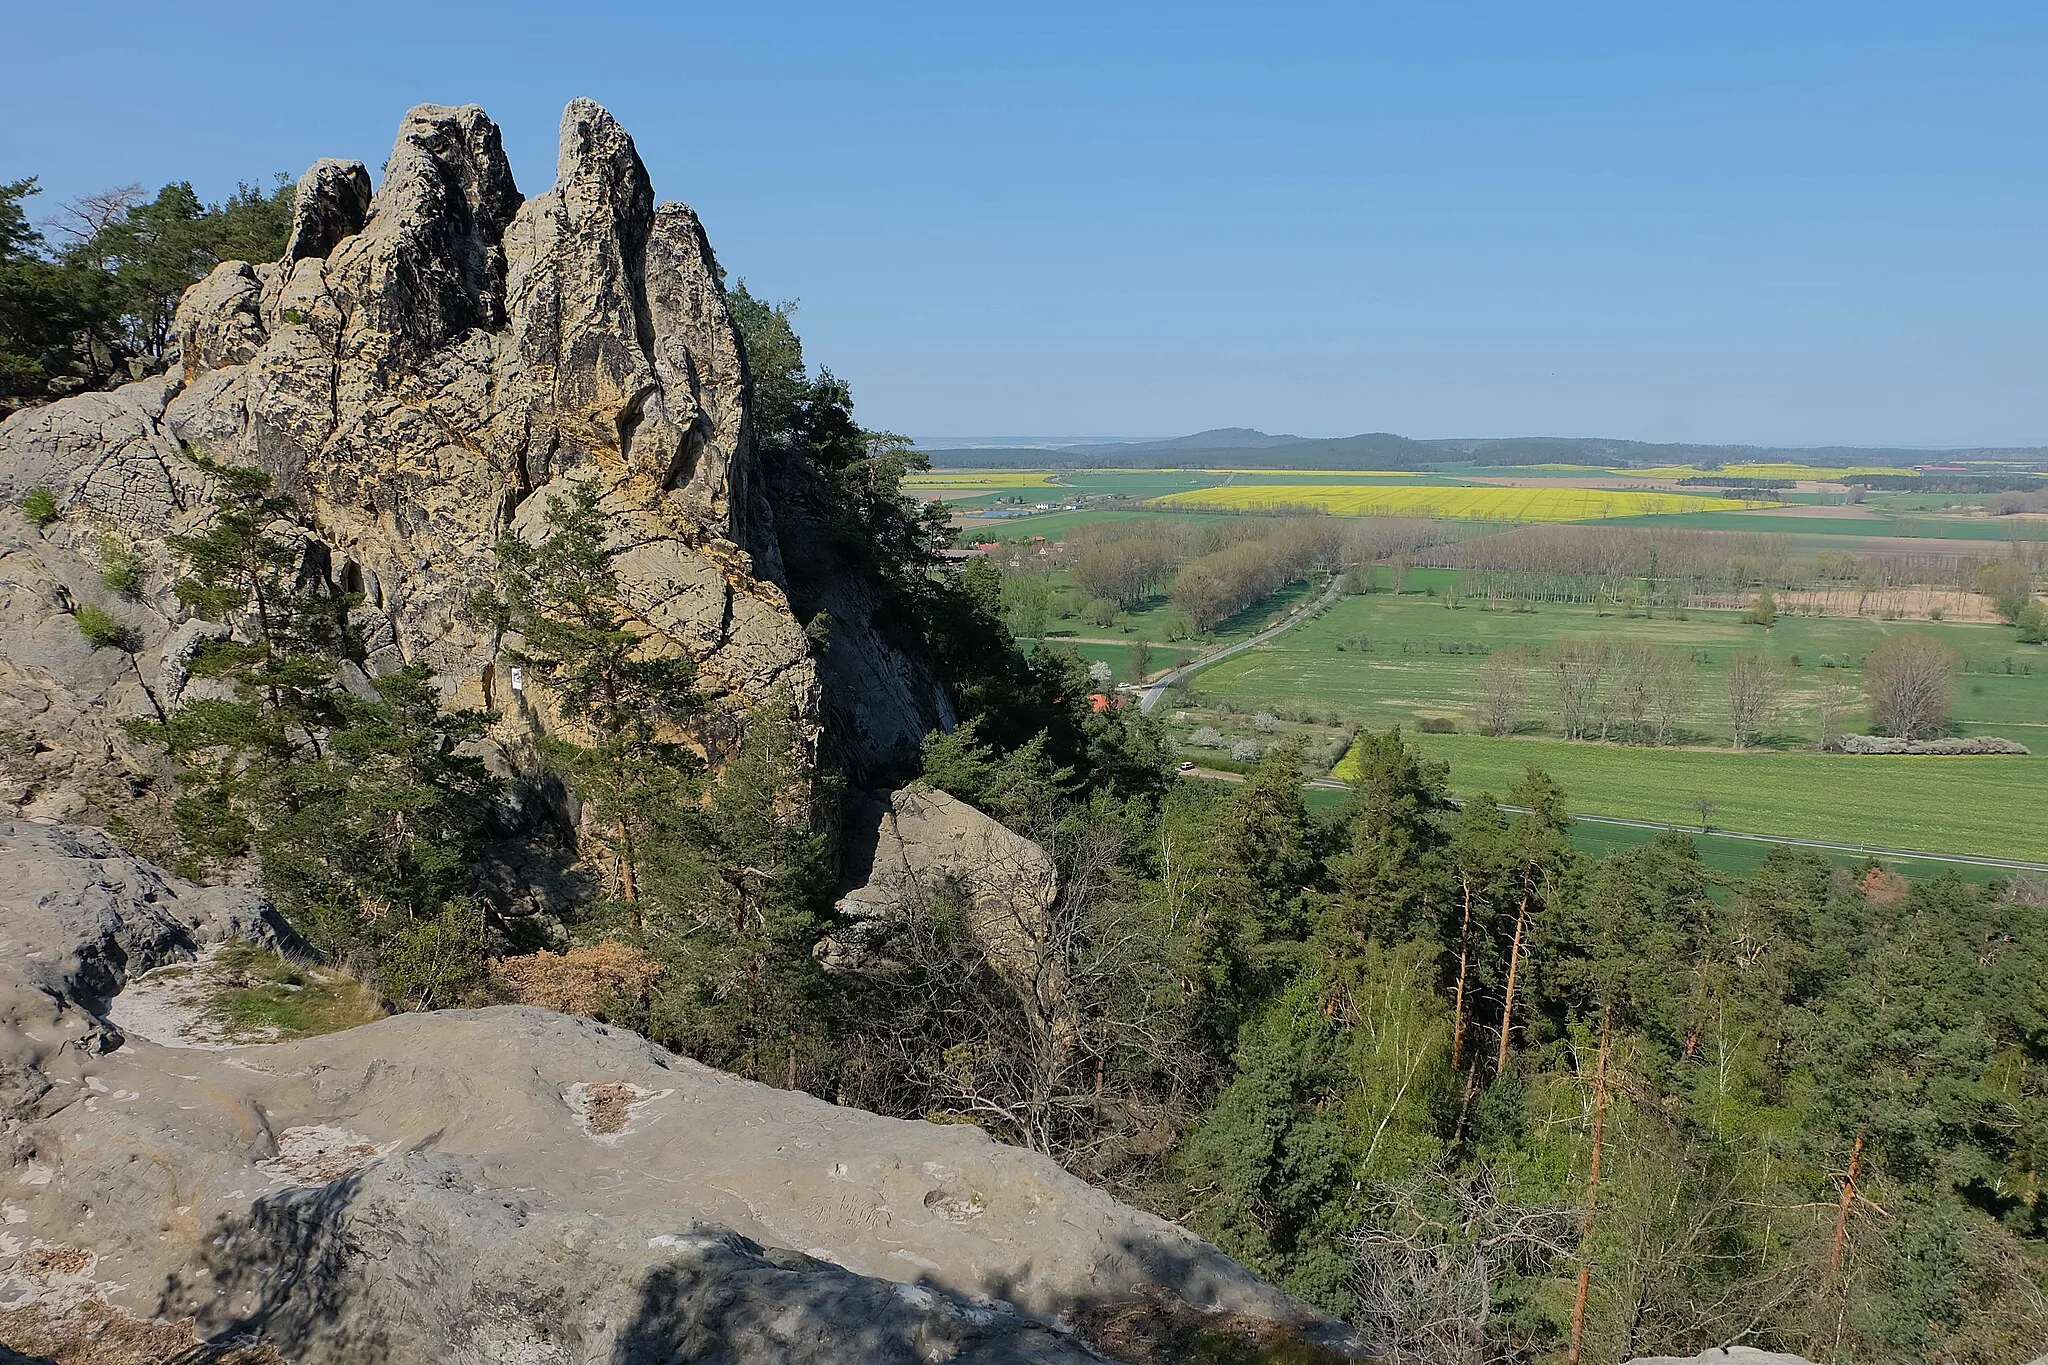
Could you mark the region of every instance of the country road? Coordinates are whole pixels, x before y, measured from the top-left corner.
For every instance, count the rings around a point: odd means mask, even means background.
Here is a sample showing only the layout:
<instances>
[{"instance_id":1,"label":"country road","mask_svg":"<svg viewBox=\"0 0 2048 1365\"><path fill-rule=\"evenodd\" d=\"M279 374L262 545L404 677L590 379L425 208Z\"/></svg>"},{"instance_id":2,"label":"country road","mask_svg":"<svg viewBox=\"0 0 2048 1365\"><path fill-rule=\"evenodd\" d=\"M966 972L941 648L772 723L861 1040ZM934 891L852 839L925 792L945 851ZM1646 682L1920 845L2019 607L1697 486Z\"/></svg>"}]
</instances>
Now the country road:
<instances>
[{"instance_id":1,"label":"country road","mask_svg":"<svg viewBox=\"0 0 2048 1365\"><path fill-rule=\"evenodd\" d=\"M1335 600L1340 594L1344 577L1337 574L1323 594L1282 621L1235 645L1179 666L1144 688L1140 694L1140 710L1147 713L1152 711L1169 688L1183 678L1223 660L1267 642L1295 626Z\"/></svg>"}]
</instances>

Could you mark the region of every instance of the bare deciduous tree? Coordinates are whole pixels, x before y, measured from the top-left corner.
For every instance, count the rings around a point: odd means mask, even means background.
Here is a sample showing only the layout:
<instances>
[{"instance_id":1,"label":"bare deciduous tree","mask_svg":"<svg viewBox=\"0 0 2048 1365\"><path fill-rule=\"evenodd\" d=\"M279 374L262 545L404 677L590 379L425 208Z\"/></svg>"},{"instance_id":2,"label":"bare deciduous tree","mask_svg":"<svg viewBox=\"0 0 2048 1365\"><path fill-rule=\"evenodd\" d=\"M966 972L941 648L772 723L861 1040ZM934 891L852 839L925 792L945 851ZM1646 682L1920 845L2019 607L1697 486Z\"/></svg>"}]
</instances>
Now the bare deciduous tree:
<instances>
[{"instance_id":1,"label":"bare deciduous tree","mask_svg":"<svg viewBox=\"0 0 2048 1365\"><path fill-rule=\"evenodd\" d=\"M1836 677L1823 684L1817 700L1817 747L1826 750L1841 732L1844 717L1854 704L1854 689L1846 680Z\"/></svg>"},{"instance_id":2,"label":"bare deciduous tree","mask_svg":"<svg viewBox=\"0 0 2048 1365\"><path fill-rule=\"evenodd\" d=\"M1613 718L1624 731L1629 743L1642 743L1645 737L1655 690L1655 677L1659 661L1656 651L1646 644L1632 643L1617 647L1614 656L1614 684L1610 693Z\"/></svg>"},{"instance_id":3,"label":"bare deciduous tree","mask_svg":"<svg viewBox=\"0 0 2048 1365\"><path fill-rule=\"evenodd\" d=\"M1489 1365L1518 1358L1518 1343L1494 1326L1494 1287L1504 1276L1541 1274L1570 1256L1576 1211L1568 1204L1517 1189L1513 1173L1490 1163L1461 1173L1438 1161L1368 1191L1369 1206L1353 1245L1352 1287L1358 1306L1351 1317L1372 1358L1404 1365Z\"/></svg>"},{"instance_id":4,"label":"bare deciduous tree","mask_svg":"<svg viewBox=\"0 0 2048 1365\"><path fill-rule=\"evenodd\" d=\"M1958 656L1947 644L1927 634L1914 632L1892 635L1865 658L1864 679L1869 716L1874 729L1905 739L1930 738L1946 733L1950 723Z\"/></svg>"},{"instance_id":5,"label":"bare deciduous tree","mask_svg":"<svg viewBox=\"0 0 2048 1365\"><path fill-rule=\"evenodd\" d=\"M1529 693L1530 677L1536 661L1532 652L1524 645L1510 645L1494 651L1487 658L1480 671L1480 714L1488 732L1497 738L1512 735L1520 724Z\"/></svg>"},{"instance_id":6,"label":"bare deciduous tree","mask_svg":"<svg viewBox=\"0 0 2048 1365\"><path fill-rule=\"evenodd\" d=\"M1776 717L1783 691L1783 673L1777 661L1759 652L1746 650L1731 657L1726 680L1733 748L1748 748L1764 733Z\"/></svg>"},{"instance_id":7,"label":"bare deciduous tree","mask_svg":"<svg viewBox=\"0 0 2048 1365\"><path fill-rule=\"evenodd\" d=\"M1699 691L1699 677L1690 657L1681 651L1667 649L1658 656L1652 678L1650 713L1654 743L1664 745L1674 742L1681 722L1690 714Z\"/></svg>"},{"instance_id":8,"label":"bare deciduous tree","mask_svg":"<svg viewBox=\"0 0 2048 1365\"><path fill-rule=\"evenodd\" d=\"M1611 651L1607 641L1600 638L1555 640L1547 652L1546 660L1553 686L1560 729L1568 740L1585 738L1591 731L1600 713L1600 693Z\"/></svg>"},{"instance_id":9,"label":"bare deciduous tree","mask_svg":"<svg viewBox=\"0 0 2048 1365\"><path fill-rule=\"evenodd\" d=\"M43 221L41 225L74 244L89 241L109 225L122 219L132 207L145 201L147 197L143 185L136 183L78 197L63 203L58 213Z\"/></svg>"},{"instance_id":10,"label":"bare deciduous tree","mask_svg":"<svg viewBox=\"0 0 2048 1365\"><path fill-rule=\"evenodd\" d=\"M949 1113L1097 1177L1117 1166L1135 1134L1161 1127L1175 1087L1188 1076L1179 1015L1158 1002L1174 999L1163 983L1170 968L1155 910L1135 898L1123 866L1126 830L1118 820L1071 820L1033 830L1062 873L1059 895L1042 917L1021 899L1013 910L974 911L957 892L934 886L908 913L887 949L900 997L890 1033L879 1041L889 1072L908 1079L891 1096L868 1096L870 1104L905 1113Z\"/></svg>"}]
</instances>

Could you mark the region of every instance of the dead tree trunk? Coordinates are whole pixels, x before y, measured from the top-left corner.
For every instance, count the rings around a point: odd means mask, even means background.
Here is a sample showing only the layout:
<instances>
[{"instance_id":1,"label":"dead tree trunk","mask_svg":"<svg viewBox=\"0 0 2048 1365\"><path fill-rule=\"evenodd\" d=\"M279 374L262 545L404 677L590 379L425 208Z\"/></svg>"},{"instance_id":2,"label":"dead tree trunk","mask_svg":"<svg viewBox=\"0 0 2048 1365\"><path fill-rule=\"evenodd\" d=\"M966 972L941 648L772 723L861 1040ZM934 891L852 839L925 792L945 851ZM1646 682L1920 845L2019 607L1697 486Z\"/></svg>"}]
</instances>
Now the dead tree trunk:
<instances>
[{"instance_id":1,"label":"dead tree trunk","mask_svg":"<svg viewBox=\"0 0 2048 1365\"><path fill-rule=\"evenodd\" d=\"M1510 962L1506 981L1499 1043L1496 1066L1496 1076L1504 1075L1509 1057L1513 1014L1521 948L1523 942L1533 874L1533 864L1526 872L1512 940Z\"/></svg>"},{"instance_id":2,"label":"dead tree trunk","mask_svg":"<svg viewBox=\"0 0 2048 1365\"><path fill-rule=\"evenodd\" d=\"M1845 1249L1849 1214L1856 1195L1856 1181L1860 1167L1860 1159L1866 1136L1860 1131L1853 1141L1851 1156L1839 1199L1837 1219L1834 1230L1828 1277L1828 1283L1831 1288L1837 1277Z\"/></svg>"},{"instance_id":3,"label":"dead tree trunk","mask_svg":"<svg viewBox=\"0 0 2048 1365\"><path fill-rule=\"evenodd\" d=\"M1460 1067L1467 1028L1466 994L1469 963L1469 938L1472 914L1472 892L1469 874L1461 869L1460 876L1463 889L1463 923L1461 929L1459 965L1454 1010L1455 1023L1451 1064L1454 1071Z\"/></svg>"},{"instance_id":4,"label":"dead tree trunk","mask_svg":"<svg viewBox=\"0 0 2048 1365\"><path fill-rule=\"evenodd\" d=\"M1604 1134L1604 1122L1608 1098L1607 1075L1612 1008L1611 1003L1604 1009L1596 1065L1591 1149L1585 1210L1581 1222L1580 1262L1572 1320L1571 1339L1566 1365L1580 1365L1590 1276L1589 1244L1595 1223Z\"/></svg>"}]
</instances>

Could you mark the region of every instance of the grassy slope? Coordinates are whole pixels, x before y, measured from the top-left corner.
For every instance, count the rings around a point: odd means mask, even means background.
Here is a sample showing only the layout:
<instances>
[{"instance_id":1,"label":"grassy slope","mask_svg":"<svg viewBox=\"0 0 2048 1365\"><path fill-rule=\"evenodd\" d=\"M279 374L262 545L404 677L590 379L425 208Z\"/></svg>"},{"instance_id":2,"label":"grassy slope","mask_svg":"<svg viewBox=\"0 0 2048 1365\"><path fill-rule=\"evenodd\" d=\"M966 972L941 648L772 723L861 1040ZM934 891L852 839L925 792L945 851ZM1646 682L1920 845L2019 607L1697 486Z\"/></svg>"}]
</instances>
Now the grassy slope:
<instances>
[{"instance_id":1,"label":"grassy slope","mask_svg":"<svg viewBox=\"0 0 2048 1365\"><path fill-rule=\"evenodd\" d=\"M221 990L210 1010L234 1036L263 1041L282 1041L340 1030L379 1019L385 1013L373 993L344 972L292 963L271 951L243 941L225 946L215 964L236 983Z\"/></svg>"}]
</instances>

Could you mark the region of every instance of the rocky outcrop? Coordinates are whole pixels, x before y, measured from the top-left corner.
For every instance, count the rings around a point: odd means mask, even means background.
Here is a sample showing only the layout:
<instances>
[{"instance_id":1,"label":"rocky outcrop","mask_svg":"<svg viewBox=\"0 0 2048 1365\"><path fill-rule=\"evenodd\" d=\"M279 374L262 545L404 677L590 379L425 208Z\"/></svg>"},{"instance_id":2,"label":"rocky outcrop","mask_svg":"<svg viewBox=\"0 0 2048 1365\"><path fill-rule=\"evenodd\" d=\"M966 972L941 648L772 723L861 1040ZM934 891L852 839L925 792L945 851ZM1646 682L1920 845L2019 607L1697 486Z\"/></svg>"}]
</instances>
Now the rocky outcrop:
<instances>
[{"instance_id":1,"label":"rocky outcrop","mask_svg":"<svg viewBox=\"0 0 2048 1365\"><path fill-rule=\"evenodd\" d=\"M889 976L902 969L892 955L891 942L913 918L942 902L956 903L990 964L1015 990L1032 991L1052 957L1045 942L1059 886L1057 868L1043 848L949 794L920 783L888 794L859 794L851 800L844 826L850 889L836 904L843 926L817 946L816 956L830 970Z\"/></svg>"},{"instance_id":2,"label":"rocky outcrop","mask_svg":"<svg viewBox=\"0 0 2048 1365\"><path fill-rule=\"evenodd\" d=\"M743 734L747 713L764 704L793 707L812 736L833 720L832 752L859 776L884 770L951 713L926 668L878 630L855 590L832 620L845 682L861 694L843 706L823 696L813 646L791 604L785 568L813 553L801 522L783 527L750 437L746 364L703 227L687 206L658 202L631 138L602 107L578 99L562 117L556 185L531 200L517 190L495 126L479 109L422 106L407 113L375 194L360 162L321 160L300 181L289 245L279 262L226 262L186 294L175 322L180 358L167 375L25 411L0 424L0 501L11 505L33 487L51 488L71 525L151 542L191 527L206 509L206 477L192 455L264 467L305 509L310 565L365 597L374 672L425 661L468 702L494 700L530 725L547 724L545 705L521 712L489 664L501 645L463 611L501 534L538 535L550 497L579 479L598 483L626 603L660 648L689 654L713 708L695 739L715 759ZM161 651L184 620L163 576L140 607L144 654ZM32 715L0 709L0 726L54 742ZM806 593L805 613L833 606Z\"/></svg>"},{"instance_id":3,"label":"rocky outcrop","mask_svg":"<svg viewBox=\"0 0 2048 1365\"><path fill-rule=\"evenodd\" d=\"M2026 746L2007 739L1992 737L1954 737L1930 740L1910 740L1894 737L1845 734L1832 737L1826 747L1829 752L1862 755L2022 755L2030 753Z\"/></svg>"},{"instance_id":4,"label":"rocky outcrop","mask_svg":"<svg viewBox=\"0 0 2048 1365\"><path fill-rule=\"evenodd\" d=\"M135 796L134 775L148 771L153 757L125 735L119 723L123 716L156 714L159 705L175 700L183 681L177 632L162 611L144 603L124 600L101 583L96 541L60 525L43 535L12 509L0 510L0 803L29 814L103 820L123 812ZM83 636L73 614L83 605L104 609L145 644L133 653L114 647L97 647Z\"/></svg>"},{"instance_id":5,"label":"rocky outcrop","mask_svg":"<svg viewBox=\"0 0 2048 1365\"><path fill-rule=\"evenodd\" d=\"M1160 1291L1202 1309L1253 1315L1341 1345L1338 1330L1179 1228L1121 1205L1042 1158L993 1143L974 1129L888 1120L725 1076L597 1023L516 1007L411 1015L300 1042L196 1052L118 1036L101 1011L124 976L230 932L263 932L262 907L233 893L198 891L120 854L92 832L0 821L0 1066L5 1066L10 1175L0 1199L0 1299L17 1309L102 1304L142 1318L188 1319L210 1340L256 1335L298 1362L868 1361L1081 1362L1095 1358L1064 1327L1091 1307Z\"/></svg>"}]
</instances>

